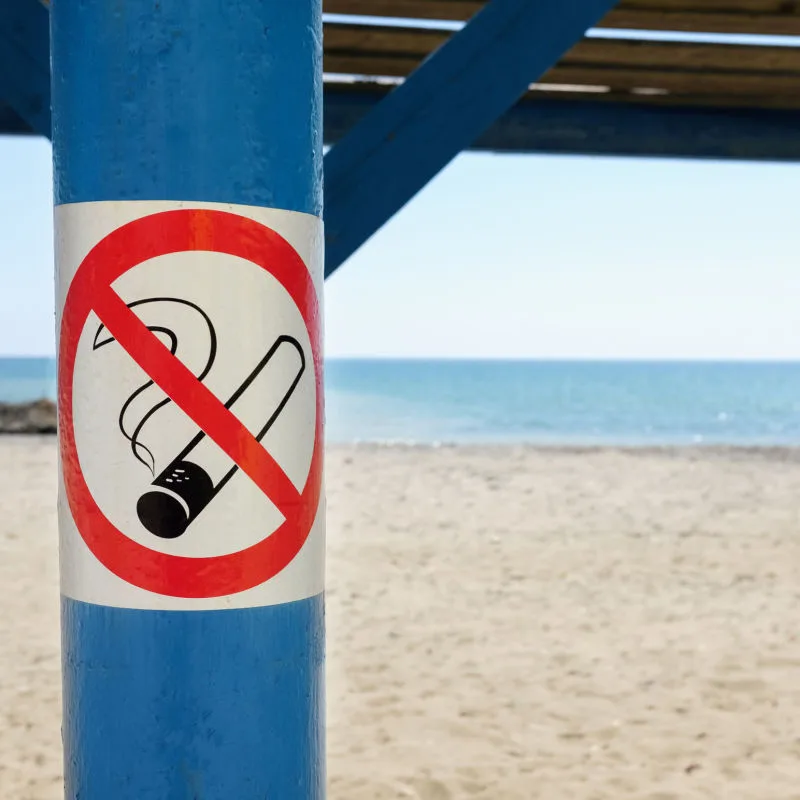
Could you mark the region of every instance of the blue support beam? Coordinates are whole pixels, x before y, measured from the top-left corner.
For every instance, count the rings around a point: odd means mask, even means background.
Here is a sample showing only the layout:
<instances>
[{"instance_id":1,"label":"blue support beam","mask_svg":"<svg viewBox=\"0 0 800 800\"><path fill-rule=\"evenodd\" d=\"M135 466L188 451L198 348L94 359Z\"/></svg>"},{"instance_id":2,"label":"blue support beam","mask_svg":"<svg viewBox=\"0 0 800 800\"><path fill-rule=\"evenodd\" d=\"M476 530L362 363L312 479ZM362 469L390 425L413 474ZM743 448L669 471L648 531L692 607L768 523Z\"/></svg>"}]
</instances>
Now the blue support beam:
<instances>
[{"instance_id":1,"label":"blue support beam","mask_svg":"<svg viewBox=\"0 0 800 800\"><path fill-rule=\"evenodd\" d=\"M615 5L615 0L493 0L379 104L327 154L325 162L326 198L326 276L331 274L461 151L467 148L524 94L530 84L542 75Z\"/></svg>"},{"instance_id":2,"label":"blue support beam","mask_svg":"<svg viewBox=\"0 0 800 800\"><path fill-rule=\"evenodd\" d=\"M609 101L569 100L544 98L519 102L472 143L471 150L531 154L622 156L654 158L688 158L755 161L800 161L800 110L745 108L718 108ZM346 136L384 99L387 91L374 85L362 86L327 85L325 95L325 142L332 145Z\"/></svg>"},{"instance_id":3,"label":"blue support beam","mask_svg":"<svg viewBox=\"0 0 800 800\"><path fill-rule=\"evenodd\" d=\"M50 129L50 78L49 55L49 11L37 0L0 0L0 101L4 101L33 131L49 137Z\"/></svg>"},{"instance_id":4,"label":"blue support beam","mask_svg":"<svg viewBox=\"0 0 800 800\"><path fill-rule=\"evenodd\" d=\"M19 135L29 135L34 133L31 127L11 108L7 105L0 103L0 135L4 134Z\"/></svg>"}]
</instances>

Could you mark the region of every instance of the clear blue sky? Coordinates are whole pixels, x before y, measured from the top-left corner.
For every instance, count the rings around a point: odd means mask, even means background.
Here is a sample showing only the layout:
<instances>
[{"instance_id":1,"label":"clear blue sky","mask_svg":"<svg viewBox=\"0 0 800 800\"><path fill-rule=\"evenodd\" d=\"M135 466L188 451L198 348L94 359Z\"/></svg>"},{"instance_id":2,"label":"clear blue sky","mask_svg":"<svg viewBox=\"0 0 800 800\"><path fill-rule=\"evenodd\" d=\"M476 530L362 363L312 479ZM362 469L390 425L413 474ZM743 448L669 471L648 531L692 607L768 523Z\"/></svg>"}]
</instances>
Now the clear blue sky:
<instances>
[{"instance_id":1,"label":"clear blue sky","mask_svg":"<svg viewBox=\"0 0 800 800\"><path fill-rule=\"evenodd\" d=\"M326 347L329 356L559 357L624 358L800 358L800 166L761 165L639 160L466 155L459 158L341 269L327 284ZM53 354L54 348L50 146L44 140L1 138L0 147L0 354Z\"/></svg>"}]
</instances>

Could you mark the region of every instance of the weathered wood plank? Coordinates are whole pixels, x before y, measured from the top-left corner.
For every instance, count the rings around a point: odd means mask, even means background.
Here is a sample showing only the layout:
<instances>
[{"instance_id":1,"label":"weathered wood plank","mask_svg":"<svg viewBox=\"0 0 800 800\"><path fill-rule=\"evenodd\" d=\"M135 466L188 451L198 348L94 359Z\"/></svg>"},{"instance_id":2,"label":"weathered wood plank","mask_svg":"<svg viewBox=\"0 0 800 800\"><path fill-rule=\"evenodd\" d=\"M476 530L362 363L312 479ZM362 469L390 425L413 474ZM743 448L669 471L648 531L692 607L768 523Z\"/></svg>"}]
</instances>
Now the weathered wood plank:
<instances>
[{"instance_id":1,"label":"weathered wood plank","mask_svg":"<svg viewBox=\"0 0 800 800\"><path fill-rule=\"evenodd\" d=\"M561 61L562 65L597 65L659 69L712 69L742 72L800 72L800 47L761 46L590 38L581 40ZM405 59L423 58L441 46L452 35L446 32L411 28L332 24L326 24L325 29L325 51L327 55L384 58L401 57Z\"/></svg>"},{"instance_id":2,"label":"weathered wood plank","mask_svg":"<svg viewBox=\"0 0 800 800\"><path fill-rule=\"evenodd\" d=\"M706 70L679 71L626 69L614 66L589 68L564 64L553 69L541 81L545 83L609 86L612 90L663 89L672 94L692 95L749 96L753 105L758 105L759 98L770 96L800 97L800 74L773 74L767 75L742 72L718 72Z\"/></svg>"},{"instance_id":3,"label":"weathered wood plank","mask_svg":"<svg viewBox=\"0 0 800 800\"><path fill-rule=\"evenodd\" d=\"M591 87L608 87L610 93L617 95L635 93L638 101L646 101L665 93L678 102L681 97L691 97L696 104L702 101L715 106L777 107L790 108L800 104L800 75L735 73L692 71L643 70L601 66L592 68L563 65L550 70L541 80L542 84L577 86L587 86L587 94L594 94ZM325 68L328 73L368 76L372 75L403 76L414 66L413 61L402 59L361 58L325 56Z\"/></svg>"},{"instance_id":4,"label":"weathered wood plank","mask_svg":"<svg viewBox=\"0 0 800 800\"><path fill-rule=\"evenodd\" d=\"M627 97L634 102L681 102L681 97L694 104L705 102L712 106L795 108L800 97L800 48L772 47L598 39L584 39L541 79L543 83L609 87L609 93L615 97ZM402 77L411 73L425 57L446 41L449 36L446 32L403 28L370 27L328 24L325 31L325 68L327 72L368 76Z\"/></svg>"},{"instance_id":5,"label":"weathered wood plank","mask_svg":"<svg viewBox=\"0 0 800 800\"><path fill-rule=\"evenodd\" d=\"M329 23L324 26L324 47L326 51L365 52L376 54L396 54L424 56L436 49L450 38L451 33L440 31L415 28L389 27Z\"/></svg>"},{"instance_id":6,"label":"weathered wood plank","mask_svg":"<svg viewBox=\"0 0 800 800\"><path fill-rule=\"evenodd\" d=\"M600 27L630 29L777 35L800 35L800 3L784 0L624 0L600 22ZM482 0L324 0L325 11L332 13L394 17L414 19L467 20L483 6Z\"/></svg>"},{"instance_id":7,"label":"weathered wood plank","mask_svg":"<svg viewBox=\"0 0 800 800\"><path fill-rule=\"evenodd\" d=\"M368 16L382 16L415 19L467 20L485 4L482 0L323 0L323 8L324 12Z\"/></svg>"},{"instance_id":8,"label":"weathered wood plank","mask_svg":"<svg viewBox=\"0 0 800 800\"><path fill-rule=\"evenodd\" d=\"M770 35L800 36L800 16L797 12L789 14L728 11L708 12L689 9L676 9L654 10L630 8L626 5L621 5L607 16L598 27L605 28L706 33Z\"/></svg>"},{"instance_id":9,"label":"weathered wood plank","mask_svg":"<svg viewBox=\"0 0 800 800\"><path fill-rule=\"evenodd\" d=\"M778 111L800 109L800 95L779 95L756 98L752 95L738 94L689 93L685 94L655 93L645 88L625 89L612 89L607 86L606 91L597 91L597 87L586 85L583 90L576 84L556 84L541 82L535 84L520 102L550 100L567 103L576 102L608 103L613 105L658 106L680 106L690 108L706 108L721 111L728 109L732 111L765 109ZM337 96L342 92L387 93L392 87L368 80L354 83L326 83L326 90Z\"/></svg>"},{"instance_id":10,"label":"weathered wood plank","mask_svg":"<svg viewBox=\"0 0 800 800\"><path fill-rule=\"evenodd\" d=\"M572 85L592 87L608 87L608 94L616 98L628 97L632 102L681 102L681 98L692 104L706 102L711 106L795 108L800 97L800 48L773 47L598 39L584 39L541 79L543 83ZM410 74L423 59L450 37L446 32L415 29L328 24L325 31L325 68L328 73L401 77Z\"/></svg>"},{"instance_id":11,"label":"weathered wood plank","mask_svg":"<svg viewBox=\"0 0 800 800\"><path fill-rule=\"evenodd\" d=\"M583 39L561 61L565 64L632 66L655 69L660 68L713 69L743 72L800 72L800 48L697 43L659 42L639 40L601 39Z\"/></svg>"}]
</instances>

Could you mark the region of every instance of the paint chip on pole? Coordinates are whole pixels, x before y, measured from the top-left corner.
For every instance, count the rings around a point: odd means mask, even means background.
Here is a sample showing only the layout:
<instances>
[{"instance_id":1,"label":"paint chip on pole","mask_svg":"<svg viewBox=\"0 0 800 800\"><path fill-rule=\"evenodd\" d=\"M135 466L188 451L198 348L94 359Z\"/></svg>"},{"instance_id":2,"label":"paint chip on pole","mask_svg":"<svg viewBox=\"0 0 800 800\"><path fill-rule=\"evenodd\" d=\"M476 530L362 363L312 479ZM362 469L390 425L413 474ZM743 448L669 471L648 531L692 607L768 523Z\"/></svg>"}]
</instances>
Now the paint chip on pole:
<instances>
[{"instance_id":1,"label":"paint chip on pole","mask_svg":"<svg viewBox=\"0 0 800 800\"><path fill-rule=\"evenodd\" d=\"M62 592L73 599L116 607L191 610L275 605L316 596L324 589L323 426L321 330L321 222L313 215L255 207L171 202L104 202L60 205L56 216L60 306L59 397L62 458Z\"/></svg>"}]
</instances>

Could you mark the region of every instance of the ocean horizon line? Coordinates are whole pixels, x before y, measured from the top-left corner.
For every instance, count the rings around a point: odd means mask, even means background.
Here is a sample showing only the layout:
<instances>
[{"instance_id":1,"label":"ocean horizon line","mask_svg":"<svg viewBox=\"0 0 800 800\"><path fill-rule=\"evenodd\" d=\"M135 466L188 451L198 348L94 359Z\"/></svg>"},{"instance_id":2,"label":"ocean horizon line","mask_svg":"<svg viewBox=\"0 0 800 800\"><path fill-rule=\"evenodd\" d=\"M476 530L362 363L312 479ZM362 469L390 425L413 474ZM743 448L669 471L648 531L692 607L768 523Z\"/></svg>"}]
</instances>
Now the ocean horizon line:
<instances>
[{"instance_id":1,"label":"ocean horizon line","mask_svg":"<svg viewBox=\"0 0 800 800\"><path fill-rule=\"evenodd\" d=\"M330 357L325 370L327 432L329 442L369 442L518 443L600 446L680 446L697 444L787 446L800 445L800 361L651 360L364 358ZM56 363L54 357L0 359L0 402L13 403L56 398ZM136 377L131 376L131 391L137 390Z\"/></svg>"},{"instance_id":2,"label":"ocean horizon line","mask_svg":"<svg viewBox=\"0 0 800 800\"><path fill-rule=\"evenodd\" d=\"M411 355L325 355L325 361L348 362L456 363L496 363L519 364L631 364L654 365L660 364L735 365L800 365L800 356L793 358L765 357L715 357L671 356L637 357L615 356L487 356L433 355L429 356ZM57 357L53 354L0 354L0 361L55 361Z\"/></svg>"}]
</instances>

